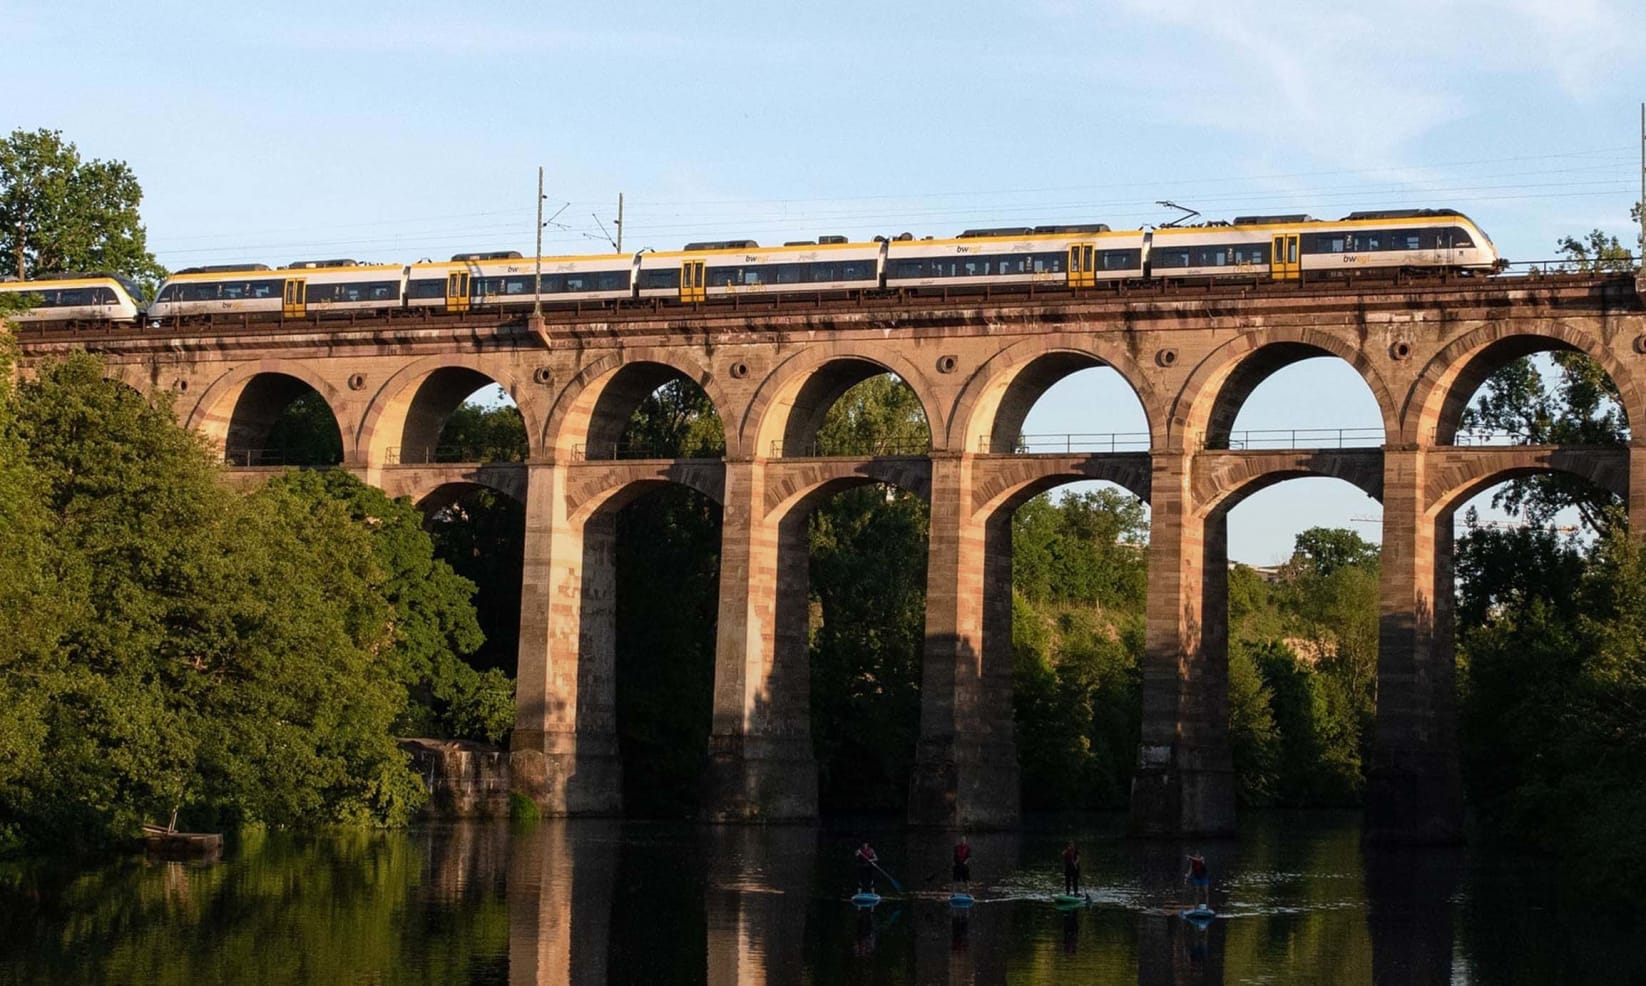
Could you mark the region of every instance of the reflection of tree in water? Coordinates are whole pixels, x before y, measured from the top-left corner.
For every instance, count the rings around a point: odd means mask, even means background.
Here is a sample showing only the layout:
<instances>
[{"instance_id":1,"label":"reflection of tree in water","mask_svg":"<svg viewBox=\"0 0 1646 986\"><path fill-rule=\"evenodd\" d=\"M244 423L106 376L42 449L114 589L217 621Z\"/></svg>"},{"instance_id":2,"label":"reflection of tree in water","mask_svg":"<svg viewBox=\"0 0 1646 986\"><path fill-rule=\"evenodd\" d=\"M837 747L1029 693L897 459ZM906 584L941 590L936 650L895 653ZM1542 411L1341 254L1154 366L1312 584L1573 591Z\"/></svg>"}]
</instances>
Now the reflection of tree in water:
<instances>
[{"instance_id":1,"label":"reflection of tree in water","mask_svg":"<svg viewBox=\"0 0 1646 986\"><path fill-rule=\"evenodd\" d=\"M0 878L0 982L120 982L134 970L151 986L190 986L197 983L378 982L421 984L504 981L507 976L509 922L499 874L486 878L506 857L506 851L481 851L443 840L460 838L448 832L423 843L408 833L341 834L304 843L286 836L247 836L231 853L229 861L206 868L175 864L68 871L49 864L8 869ZM439 921L411 920L408 916L430 911L430 876L437 887L447 882L440 860L471 870L469 893L434 893Z\"/></svg>"}]
</instances>

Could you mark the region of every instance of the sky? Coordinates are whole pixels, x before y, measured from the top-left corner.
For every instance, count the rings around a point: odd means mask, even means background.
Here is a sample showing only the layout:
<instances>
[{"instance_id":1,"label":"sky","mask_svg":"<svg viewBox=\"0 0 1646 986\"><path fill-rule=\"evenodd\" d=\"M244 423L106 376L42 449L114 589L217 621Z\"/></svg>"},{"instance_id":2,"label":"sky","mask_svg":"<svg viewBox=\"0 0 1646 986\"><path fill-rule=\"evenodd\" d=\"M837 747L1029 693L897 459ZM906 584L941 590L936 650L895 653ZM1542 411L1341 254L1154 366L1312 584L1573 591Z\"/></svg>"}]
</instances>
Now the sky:
<instances>
[{"instance_id":1,"label":"sky","mask_svg":"<svg viewBox=\"0 0 1646 986\"><path fill-rule=\"evenodd\" d=\"M1646 19L1632 0L1394 0L1363 4L1108 0L669 4L445 3L241 5L0 0L6 54L0 61L0 129L58 128L86 157L126 160L141 181L150 247L167 267L341 257L402 263L474 250L533 249L537 167L545 168L548 204L545 254L609 252L622 193L624 250L677 247L691 240L950 235L968 227L1103 221L1118 229L1170 221L1167 199L1217 219L1256 211L1336 218L1358 208L1454 207L1474 217L1511 261L1551 259L1558 238L1600 228L1633 243L1628 209L1640 193L1640 105L1646 96ZM1237 507L1230 519L1230 556L1261 565L1284 558L1296 533L1315 523L1353 527L1377 541L1377 504L1335 480L1301 480L1275 486ZM1318 359L1283 372L1254 392L1235 429L1377 426L1372 397L1342 363ZM1061 384L1034 409L1027 432L1140 432L1141 410L1112 371L1092 371Z\"/></svg>"}]
</instances>

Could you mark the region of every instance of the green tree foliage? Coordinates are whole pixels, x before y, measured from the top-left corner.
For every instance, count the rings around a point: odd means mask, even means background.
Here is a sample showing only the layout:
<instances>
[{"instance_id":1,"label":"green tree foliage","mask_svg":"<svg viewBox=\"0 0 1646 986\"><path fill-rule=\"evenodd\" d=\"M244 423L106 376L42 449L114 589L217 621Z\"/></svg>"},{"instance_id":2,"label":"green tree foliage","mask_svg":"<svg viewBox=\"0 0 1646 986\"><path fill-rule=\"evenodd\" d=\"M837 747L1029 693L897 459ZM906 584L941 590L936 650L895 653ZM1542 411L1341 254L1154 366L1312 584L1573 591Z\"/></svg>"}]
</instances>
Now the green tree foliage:
<instances>
[{"instance_id":1,"label":"green tree foliage","mask_svg":"<svg viewBox=\"0 0 1646 986\"><path fill-rule=\"evenodd\" d=\"M1639 261L1617 237L1597 228L1582 237L1566 236L1557 241L1556 248L1565 265L1582 272L1628 273L1639 267ZM1631 220L1638 224L1641 218L1642 202L1631 206Z\"/></svg>"},{"instance_id":2,"label":"green tree foliage","mask_svg":"<svg viewBox=\"0 0 1646 986\"><path fill-rule=\"evenodd\" d=\"M620 447L640 451L659 457L682 458L719 458L725 454L724 427L709 397L698 385L680 375L666 382L647 397L633 413L619 442Z\"/></svg>"},{"instance_id":3,"label":"green tree foliage","mask_svg":"<svg viewBox=\"0 0 1646 986\"><path fill-rule=\"evenodd\" d=\"M696 810L711 723L716 626L719 595L720 510L712 501L683 486L669 486L651 493L624 507L615 518L617 565L616 642L618 738L624 764L624 806L629 815L684 818ZM724 453L723 427L708 396L693 382L678 376L656 389L634 411L618 445L665 457L718 457Z\"/></svg>"},{"instance_id":4,"label":"green tree foliage","mask_svg":"<svg viewBox=\"0 0 1646 986\"><path fill-rule=\"evenodd\" d=\"M93 841L181 811L183 819L209 823L239 819L281 824L404 819L421 798L420 786L393 742L389 727L405 705L405 686L377 653L392 643L392 610L376 589L381 580L365 530L339 510L313 512L276 489L245 498L217 484L217 465L200 440L175 425L168 407L104 379L96 359L80 356L42 367L37 378L20 386L10 405L6 439L26 451L25 471L7 470L7 480L32 482L47 523L50 589L62 618L50 639L8 656L7 681L23 707L44 710L30 724L45 756L10 761L13 783L0 787L0 820L10 835L34 841Z\"/></svg>"},{"instance_id":5,"label":"green tree foliage","mask_svg":"<svg viewBox=\"0 0 1646 986\"><path fill-rule=\"evenodd\" d=\"M918 730L921 657L924 635L928 511L923 499L892 487L873 484L844 491L818 505L810 519L810 582L812 598L811 683L813 740L820 768L820 793L824 806L836 810L901 811L905 805ZM928 447L929 432L922 408L911 389L891 375L881 375L854 385L831 407L818 434L820 454L863 454Z\"/></svg>"},{"instance_id":6,"label":"green tree foliage","mask_svg":"<svg viewBox=\"0 0 1646 986\"><path fill-rule=\"evenodd\" d=\"M1243 565L1230 573L1230 680L1231 738L1241 796L1247 803L1303 806L1352 804L1359 798L1375 712L1378 630L1377 613L1380 549L1348 529L1312 528L1297 535L1293 555L1270 582Z\"/></svg>"},{"instance_id":7,"label":"green tree foliage","mask_svg":"<svg viewBox=\"0 0 1646 986\"><path fill-rule=\"evenodd\" d=\"M1460 570L1471 573L1461 584L1461 611L1479 616L1478 622L1460 624L1460 646L1467 669L1462 695L1462 732L1467 790L1489 833L1560 854L1586 885L1612 896L1634 897L1633 885L1617 876L1646 866L1646 850L1638 840L1639 819L1646 808L1646 556L1640 544L1615 526L1584 558L1584 545L1545 529L1473 530L1459 544ZM1503 557L1518 562L1505 568Z\"/></svg>"},{"instance_id":8,"label":"green tree foliage","mask_svg":"<svg viewBox=\"0 0 1646 986\"><path fill-rule=\"evenodd\" d=\"M1140 674L1146 595L1145 521L1142 506L1131 496L1108 488L1056 498L1048 493L1020 506L1013 518L1013 587L1014 701L1024 802L1030 808L1117 807L1125 805L1140 726Z\"/></svg>"},{"instance_id":9,"label":"green tree foliage","mask_svg":"<svg viewBox=\"0 0 1646 986\"><path fill-rule=\"evenodd\" d=\"M401 735L444 735L500 742L513 726L513 686L500 671L478 672L461 658L479 648L483 639L470 599L475 587L434 556L433 544L422 526L423 516L407 498L394 499L340 470L288 472L268 483L269 494L290 494L314 512L341 509L350 522L368 531L372 554L384 578L379 587L384 600L392 609L392 640L380 654L409 689L412 701L396 728Z\"/></svg>"},{"instance_id":10,"label":"green tree foliage","mask_svg":"<svg viewBox=\"0 0 1646 986\"><path fill-rule=\"evenodd\" d=\"M1487 378L1475 401L1465 410L1460 428L1508 434L1523 444L1542 445L1618 446L1627 443L1630 429L1615 384L1595 360L1575 352L1556 352L1543 358L1551 362L1546 373L1537 359L1526 357L1510 361ZM1610 492L1568 473L1544 473L1511 481L1494 494L1492 506L1524 517L1531 524L1546 525L1562 510L1574 507L1586 529L1604 535L1616 500Z\"/></svg>"},{"instance_id":11,"label":"green tree foliage","mask_svg":"<svg viewBox=\"0 0 1646 986\"><path fill-rule=\"evenodd\" d=\"M31 132L18 129L0 143L0 249L11 272L24 279L47 273L98 270L120 273L145 282L155 281L165 274L146 246L146 233L140 221L141 188L128 165L118 161L83 160L74 144L64 141L59 131L42 129Z\"/></svg>"},{"instance_id":12,"label":"green tree foliage","mask_svg":"<svg viewBox=\"0 0 1646 986\"><path fill-rule=\"evenodd\" d=\"M490 406L470 401L459 406L446 422L437 441L438 448L454 450L441 456L454 461L499 462L525 462L529 451L529 444L523 419L517 407L511 404Z\"/></svg>"},{"instance_id":13,"label":"green tree foliage","mask_svg":"<svg viewBox=\"0 0 1646 986\"><path fill-rule=\"evenodd\" d=\"M292 401L272 422L266 441L268 461L272 464L315 466L337 465L342 462L343 450L341 431L329 405L319 393L311 389Z\"/></svg>"}]
</instances>

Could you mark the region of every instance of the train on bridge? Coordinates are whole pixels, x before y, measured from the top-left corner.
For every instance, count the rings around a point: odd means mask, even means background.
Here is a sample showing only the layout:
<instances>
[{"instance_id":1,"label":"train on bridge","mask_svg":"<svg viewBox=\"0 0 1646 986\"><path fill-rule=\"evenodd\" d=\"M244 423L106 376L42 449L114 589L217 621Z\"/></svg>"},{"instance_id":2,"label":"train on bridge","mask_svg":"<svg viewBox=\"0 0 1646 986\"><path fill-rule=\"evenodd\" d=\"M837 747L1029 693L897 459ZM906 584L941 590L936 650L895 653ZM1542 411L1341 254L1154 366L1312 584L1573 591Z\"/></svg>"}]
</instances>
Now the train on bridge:
<instances>
[{"instance_id":1,"label":"train on bridge","mask_svg":"<svg viewBox=\"0 0 1646 986\"><path fill-rule=\"evenodd\" d=\"M302 261L274 269L260 263L183 269L163 282L152 302L145 300L129 280L109 275L64 275L32 281L0 282L0 294L26 294L31 307L13 318L24 323L103 323L178 326L224 318L270 320L428 312L460 314L601 306L716 303L751 296L803 298L942 295L1042 287L1075 291L1149 284L1298 282L1411 273L1489 274L1504 265L1486 234L1469 218L1450 208L1355 212L1332 222L1301 215L1240 216L1228 222L1119 231L1102 224L973 229L952 238L879 237L859 244L834 236L764 248L751 240L693 243L678 251L526 259L516 252L464 254L443 262L364 264L351 260Z\"/></svg>"}]
</instances>

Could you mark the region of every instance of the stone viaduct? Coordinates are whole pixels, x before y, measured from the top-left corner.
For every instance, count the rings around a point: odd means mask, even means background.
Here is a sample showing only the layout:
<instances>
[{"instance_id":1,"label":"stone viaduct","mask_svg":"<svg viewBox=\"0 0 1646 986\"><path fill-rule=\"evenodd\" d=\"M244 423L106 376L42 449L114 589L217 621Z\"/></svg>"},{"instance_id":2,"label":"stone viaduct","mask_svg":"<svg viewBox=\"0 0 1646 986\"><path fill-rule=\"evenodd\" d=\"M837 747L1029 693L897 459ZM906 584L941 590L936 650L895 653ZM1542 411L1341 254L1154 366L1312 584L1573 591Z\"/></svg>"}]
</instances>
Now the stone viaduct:
<instances>
[{"instance_id":1,"label":"stone viaduct","mask_svg":"<svg viewBox=\"0 0 1646 986\"><path fill-rule=\"evenodd\" d=\"M1336 476L1380 500L1384 507L1377 716L1367 795L1368 835L1392 840L1441 841L1457 838L1463 814L1455 738L1451 552L1452 512L1472 495L1503 480L1550 469L1576 474L1621 496L1632 514L1646 501L1646 444L1582 448L1457 445L1460 415L1483 379L1507 360L1539 351L1581 351L1610 373L1630 421L1646 420L1646 308L1628 278L1554 276L1336 288L1226 288L772 305L751 303L553 313L541 318L468 314L21 337L25 363L71 348L98 351L131 386L175 392L180 417L230 451L261 448L273 419L308 387L327 401L342 431L346 468L393 494L426 501L465 486L488 485L525 503L526 538L516 727L510 748L516 787L554 815L621 812L614 686L614 514L659 484L685 484L722 506L723 541L705 815L725 822L814 818L818 783L809 732L806 516L819 499L856 484L891 483L931 504L921 719L909 814L915 824L1005 827L1020 817L1011 695L1011 514L1025 500L1069 481L1108 479L1151 504L1143 721L1130 812L1139 834L1221 833L1233 829L1235 796L1227 728L1226 515L1246 496L1292 476ZM1363 378L1382 415L1383 439L1357 448L1231 449L1231 427L1247 395L1278 369L1316 355L1342 358ZM1016 437L1035 399L1061 378L1090 366L1112 366L1133 388L1149 423L1147 452L1021 454ZM929 453L820 458L809 454L826 410L852 384L889 370L918 395L931 431ZM725 424L724 460L642 460L619 457L618 439L637 402L677 374L701 384ZM532 446L525 464L420 464L465 396L499 383L520 407Z\"/></svg>"}]
</instances>

